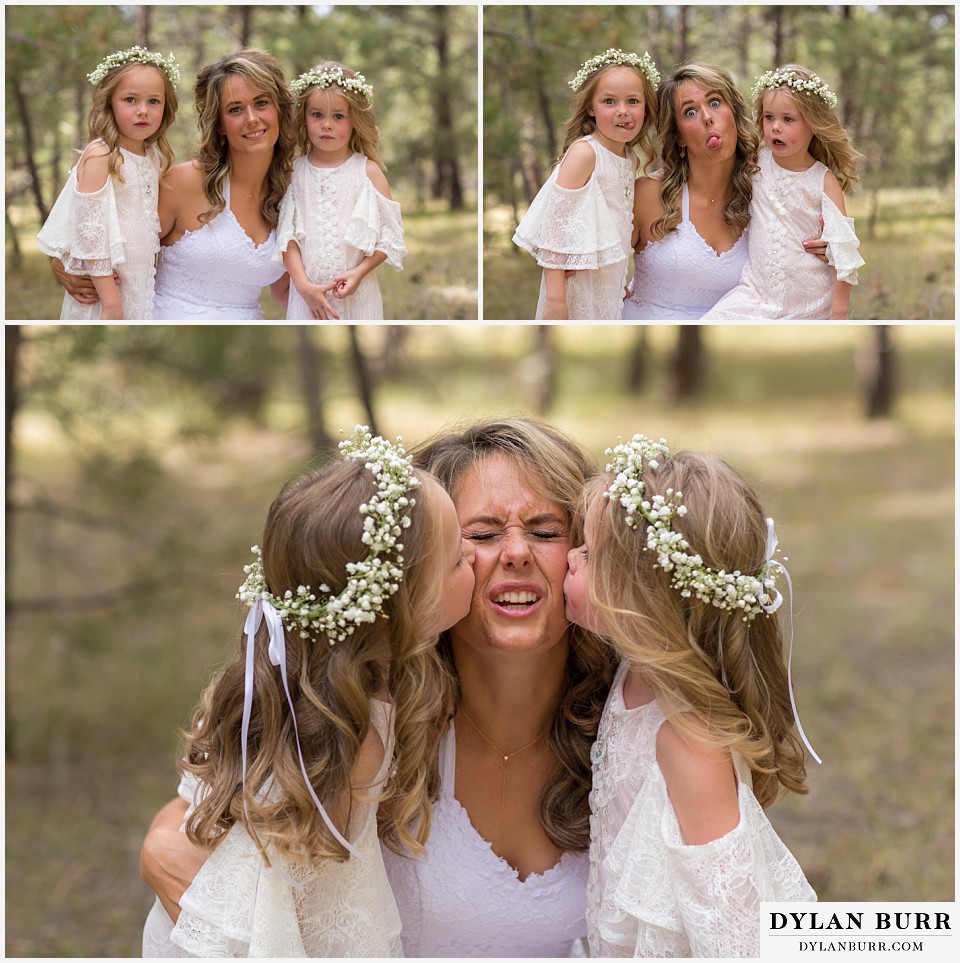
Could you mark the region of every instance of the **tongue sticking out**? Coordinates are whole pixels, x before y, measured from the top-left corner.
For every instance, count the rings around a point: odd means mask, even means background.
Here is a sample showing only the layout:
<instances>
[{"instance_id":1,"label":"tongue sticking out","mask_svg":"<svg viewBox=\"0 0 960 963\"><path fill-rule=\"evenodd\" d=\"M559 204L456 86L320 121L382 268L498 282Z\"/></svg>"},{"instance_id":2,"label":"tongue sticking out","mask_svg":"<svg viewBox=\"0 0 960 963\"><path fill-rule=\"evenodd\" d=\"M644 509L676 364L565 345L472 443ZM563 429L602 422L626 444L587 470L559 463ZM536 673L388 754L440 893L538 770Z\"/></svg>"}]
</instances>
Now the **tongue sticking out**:
<instances>
[{"instance_id":1,"label":"tongue sticking out","mask_svg":"<svg viewBox=\"0 0 960 963\"><path fill-rule=\"evenodd\" d=\"M706 144L708 149L715 150L720 147L721 140L718 134L713 134L708 137Z\"/></svg>"}]
</instances>

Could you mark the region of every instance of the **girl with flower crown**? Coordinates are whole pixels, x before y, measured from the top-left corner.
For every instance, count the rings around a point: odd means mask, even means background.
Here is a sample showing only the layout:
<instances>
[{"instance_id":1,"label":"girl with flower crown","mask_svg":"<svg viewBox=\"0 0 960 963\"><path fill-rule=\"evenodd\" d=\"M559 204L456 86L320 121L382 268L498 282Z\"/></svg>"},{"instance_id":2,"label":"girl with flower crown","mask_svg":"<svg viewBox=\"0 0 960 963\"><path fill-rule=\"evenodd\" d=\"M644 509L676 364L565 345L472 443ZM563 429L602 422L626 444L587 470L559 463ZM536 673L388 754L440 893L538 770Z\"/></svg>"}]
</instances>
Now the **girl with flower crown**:
<instances>
[{"instance_id":1,"label":"girl with flower crown","mask_svg":"<svg viewBox=\"0 0 960 963\"><path fill-rule=\"evenodd\" d=\"M39 249L60 262L65 273L91 277L98 298L92 303L82 303L65 293L60 320L152 320L156 256L159 250L158 190L160 178L170 168L174 156L165 135L176 115L179 69L171 53L167 58L137 45L105 58L87 78L94 86L93 102L88 115L89 139L37 238Z\"/></svg>"},{"instance_id":2,"label":"girl with flower crown","mask_svg":"<svg viewBox=\"0 0 960 963\"><path fill-rule=\"evenodd\" d=\"M846 216L844 195L857 181L856 162L859 156L836 115L837 95L815 74L800 65L789 64L761 75L754 87L757 127L762 129L765 145L759 152L760 171L753 180L747 260L739 284L702 317L711 320L773 319L847 320L852 285L857 285L857 269L864 264L851 217ZM829 267L820 264L803 255L802 241L817 232L820 221Z\"/></svg>"},{"instance_id":3,"label":"girl with flower crown","mask_svg":"<svg viewBox=\"0 0 960 963\"><path fill-rule=\"evenodd\" d=\"M473 590L472 548L463 541L451 498L430 474L413 468L403 450L358 426L353 438L340 444L343 457L288 483L270 507L261 548L237 597L251 606L237 650L204 693L188 734L180 793L190 804L183 830L192 842L212 852L170 916L158 900L145 922L143 956L382 957L401 955L400 922L378 842L377 803L390 799L388 823L380 829L386 845L421 854L431 825L429 800L439 781L436 750L450 699L448 676L436 649L437 635L467 615Z\"/></svg>"},{"instance_id":4,"label":"girl with flower crown","mask_svg":"<svg viewBox=\"0 0 960 963\"><path fill-rule=\"evenodd\" d=\"M639 435L611 450L607 473L589 481L584 491L584 544L570 551L565 593L570 620L609 639L620 660L592 753L590 874L587 893L588 939L592 956L685 957L758 957L760 901L811 901L817 899L796 861L772 828L763 810L784 790L806 793L803 744L812 752L796 717L790 676L776 611L781 601L773 577L786 571L775 558L776 536L751 485L721 460L695 452L670 453L666 446Z\"/></svg>"},{"instance_id":5,"label":"girl with flower crown","mask_svg":"<svg viewBox=\"0 0 960 963\"><path fill-rule=\"evenodd\" d=\"M291 84L291 91L298 100L301 156L295 159L291 183L281 206L276 259L285 263L291 279L286 318L293 320L382 320L384 316L380 289L373 270L385 261L399 271L406 253L399 203L393 201L378 151L379 132L373 112L373 90L364 77L341 64L330 61L320 63ZM329 311L328 294L335 299L335 314Z\"/></svg>"},{"instance_id":6,"label":"girl with flower crown","mask_svg":"<svg viewBox=\"0 0 960 963\"><path fill-rule=\"evenodd\" d=\"M639 145L648 157L656 121L656 88L660 77L650 57L612 48L586 61L569 84L575 92L558 163L521 221L512 241L532 254L543 270L536 320L619 320L630 252L634 192L639 160L633 149Z\"/></svg>"}]
</instances>

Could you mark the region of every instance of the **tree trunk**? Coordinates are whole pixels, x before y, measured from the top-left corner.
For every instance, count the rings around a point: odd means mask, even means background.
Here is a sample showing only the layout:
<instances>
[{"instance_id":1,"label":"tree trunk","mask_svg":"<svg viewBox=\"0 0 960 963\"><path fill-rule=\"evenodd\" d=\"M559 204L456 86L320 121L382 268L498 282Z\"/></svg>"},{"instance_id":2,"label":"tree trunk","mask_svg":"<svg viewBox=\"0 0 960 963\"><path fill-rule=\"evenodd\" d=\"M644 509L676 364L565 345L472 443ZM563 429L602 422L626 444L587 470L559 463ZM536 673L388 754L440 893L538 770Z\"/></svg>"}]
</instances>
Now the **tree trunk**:
<instances>
[{"instance_id":1,"label":"tree trunk","mask_svg":"<svg viewBox=\"0 0 960 963\"><path fill-rule=\"evenodd\" d=\"M330 449L335 446L326 429L321 392L322 386L321 357L311 337L313 328L305 324L296 327L298 341L301 381L305 409L307 414L309 435L313 447L317 449Z\"/></svg>"},{"instance_id":2,"label":"tree trunk","mask_svg":"<svg viewBox=\"0 0 960 963\"><path fill-rule=\"evenodd\" d=\"M250 42L253 30L253 20L254 6L243 5L240 9L240 30L239 43L242 49L250 46Z\"/></svg>"},{"instance_id":3,"label":"tree trunk","mask_svg":"<svg viewBox=\"0 0 960 963\"><path fill-rule=\"evenodd\" d=\"M434 44L438 58L438 73L435 90L436 133L435 138L435 174L433 192L434 198L448 197L451 210L461 210L465 207L459 161L457 154L452 102L449 79L449 32L447 7L434 5Z\"/></svg>"},{"instance_id":4,"label":"tree trunk","mask_svg":"<svg viewBox=\"0 0 960 963\"><path fill-rule=\"evenodd\" d=\"M637 325L634 330L634 336L629 352L626 385L629 392L637 395L642 389L646 381L648 368L647 361L647 330L645 325Z\"/></svg>"},{"instance_id":5,"label":"tree trunk","mask_svg":"<svg viewBox=\"0 0 960 963\"><path fill-rule=\"evenodd\" d=\"M43 200L42 191L39 174L36 162L31 119L26 97L23 92L19 79L13 77L10 81L21 122L24 138L24 147L27 167L30 175L31 185L41 223L46 221L49 211Z\"/></svg>"},{"instance_id":6,"label":"tree trunk","mask_svg":"<svg viewBox=\"0 0 960 963\"><path fill-rule=\"evenodd\" d=\"M550 158L557 158L560 148L550 109L550 101L544 83L539 57L534 59L533 74L533 79L536 90L541 120L546 137ZM525 5L523 9L526 29L531 49L536 50L536 41L532 7Z\"/></svg>"},{"instance_id":7,"label":"tree trunk","mask_svg":"<svg viewBox=\"0 0 960 963\"><path fill-rule=\"evenodd\" d=\"M675 39L676 51L675 60L678 64L686 61L688 57L688 19L686 6L679 6L677 9L675 27Z\"/></svg>"},{"instance_id":8,"label":"tree trunk","mask_svg":"<svg viewBox=\"0 0 960 963\"><path fill-rule=\"evenodd\" d=\"M872 326L869 345L859 353L859 365L861 382L864 391L866 415L871 419L886 417L892 413L895 392L894 350L889 326L884 325Z\"/></svg>"},{"instance_id":9,"label":"tree trunk","mask_svg":"<svg viewBox=\"0 0 960 963\"><path fill-rule=\"evenodd\" d=\"M138 19L138 25L137 29L138 37L138 43L148 49L152 46L151 41L151 36L152 7L149 5L145 5L140 8Z\"/></svg>"},{"instance_id":10,"label":"tree trunk","mask_svg":"<svg viewBox=\"0 0 960 963\"><path fill-rule=\"evenodd\" d=\"M366 413L368 426L373 434L379 434L374 411L373 398L373 385L368 363L359 344L356 325L348 325L352 361L358 389L363 406Z\"/></svg>"},{"instance_id":11,"label":"tree trunk","mask_svg":"<svg viewBox=\"0 0 960 963\"><path fill-rule=\"evenodd\" d=\"M535 410L541 415L546 414L553 405L556 396L557 378L556 353L552 336L552 327L548 325L538 325L535 330L535 350L529 359L530 371L534 394L533 402Z\"/></svg>"},{"instance_id":12,"label":"tree trunk","mask_svg":"<svg viewBox=\"0 0 960 963\"><path fill-rule=\"evenodd\" d=\"M12 550L13 534L11 504L11 488L13 456L12 437L14 417L18 401L18 367L21 330L20 325L6 325L5 330L5 515L5 571L6 583L9 588L13 554ZM9 687L9 666L5 668L5 755L8 760L15 759L14 722ZM9 650L10 637L8 633L5 649L5 663ZM9 594L6 594L7 608L9 609ZM9 610L6 625L9 631Z\"/></svg>"},{"instance_id":13,"label":"tree trunk","mask_svg":"<svg viewBox=\"0 0 960 963\"><path fill-rule=\"evenodd\" d=\"M703 364L703 350L700 325L679 325L677 346L671 364L671 375L672 397L674 401L684 401L695 395L701 388Z\"/></svg>"}]
</instances>

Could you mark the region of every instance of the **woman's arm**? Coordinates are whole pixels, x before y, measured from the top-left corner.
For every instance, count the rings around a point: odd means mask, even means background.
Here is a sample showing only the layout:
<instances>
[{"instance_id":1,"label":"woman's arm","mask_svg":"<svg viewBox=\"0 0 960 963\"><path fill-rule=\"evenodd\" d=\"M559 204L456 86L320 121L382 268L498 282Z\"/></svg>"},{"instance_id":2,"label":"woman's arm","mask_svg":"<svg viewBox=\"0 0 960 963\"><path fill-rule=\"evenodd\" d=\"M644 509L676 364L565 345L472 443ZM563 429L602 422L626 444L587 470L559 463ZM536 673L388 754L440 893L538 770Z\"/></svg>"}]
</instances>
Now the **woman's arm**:
<instances>
[{"instance_id":1,"label":"woman's arm","mask_svg":"<svg viewBox=\"0 0 960 963\"><path fill-rule=\"evenodd\" d=\"M141 849L140 866L140 876L155 892L171 919L176 922L180 913L179 901L199 871L209 854L204 850L190 841L180 829L188 808L186 801L178 797L165 805L153 819Z\"/></svg>"}]
</instances>

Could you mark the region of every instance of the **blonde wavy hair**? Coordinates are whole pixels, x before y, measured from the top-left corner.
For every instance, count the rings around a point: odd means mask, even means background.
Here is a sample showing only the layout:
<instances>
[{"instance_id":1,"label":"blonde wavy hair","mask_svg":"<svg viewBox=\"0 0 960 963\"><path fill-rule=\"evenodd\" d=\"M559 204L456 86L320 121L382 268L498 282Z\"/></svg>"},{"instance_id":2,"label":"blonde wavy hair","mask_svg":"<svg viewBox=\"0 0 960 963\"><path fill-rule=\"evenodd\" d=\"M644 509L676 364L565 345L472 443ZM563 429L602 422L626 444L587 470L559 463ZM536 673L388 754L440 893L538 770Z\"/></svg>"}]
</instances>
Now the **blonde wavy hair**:
<instances>
[{"instance_id":1,"label":"blonde wavy hair","mask_svg":"<svg viewBox=\"0 0 960 963\"><path fill-rule=\"evenodd\" d=\"M198 218L204 223L224 210L226 205L223 186L232 171L229 148L221 129L221 95L224 82L230 77L240 77L256 89L266 92L277 108L279 132L267 178L268 190L261 207L261 214L270 225L277 226L280 204L289 184L296 141L292 110L292 98L279 62L268 52L250 48L227 56L203 68L198 74L195 89L195 107L201 139L195 154L195 160L203 174L203 188L212 207Z\"/></svg>"},{"instance_id":2,"label":"blonde wavy hair","mask_svg":"<svg viewBox=\"0 0 960 963\"><path fill-rule=\"evenodd\" d=\"M165 135L175 119L178 108L178 100L175 88L165 70L140 61L123 64L109 71L94 89L93 100L87 118L88 136L91 141L100 137L110 150L108 166L108 173L123 182L121 170L123 159L120 150L120 134L112 108L111 99L125 74L136 67L151 67L162 77L164 89L164 104L163 113L158 130L144 141L146 146L155 146L161 156L161 177L170 169L174 160L174 153Z\"/></svg>"},{"instance_id":3,"label":"blonde wavy hair","mask_svg":"<svg viewBox=\"0 0 960 963\"><path fill-rule=\"evenodd\" d=\"M644 95L644 119L637 134L626 144L627 151L635 153L634 149L639 147L644 157L644 170L649 165L655 154L653 139L657 123L657 96L652 84L642 69L627 64L608 64L593 72L579 90L574 93L568 117L564 124L562 143L557 162L561 161L572 144L582 137L592 134L597 128L595 119L588 113L601 78L609 69L626 68L634 70L641 79Z\"/></svg>"},{"instance_id":4,"label":"blonde wavy hair","mask_svg":"<svg viewBox=\"0 0 960 963\"><path fill-rule=\"evenodd\" d=\"M363 155L375 163L386 173L387 169L379 155L378 148L380 132L377 126L372 103L368 105L364 97L358 93L331 83L326 89L314 85L305 90L300 98L296 111L299 124L299 140L298 147L301 154L306 155L312 151L312 145L307 134L306 119L308 100L313 93L320 91L338 93L345 98L349 105L349 116L352 127L348 145L352 152ZM318 74L341 69L345 78L355 78L358 74L344 64L334 61L322 61L310 69Z\"/></svg>"},{"instance_id":5,"label":"blonde wavy hair","mask_svg":"<svg viewBox=\"0 0 960 963\"><path fill-rule=\"evenodd\" d=\"M755 104L755 118L758 129L763 130L764 97L768 92L779 91L791 97L803 119L812 130L814 135L808 150L813 157L827 166L837 178L845 194L860 180L857 171L857 160L863 156L853 145L847 131L841 124L834 110L818 95L811 91L801 91L785 85L769 88L758 93ZM787 64L777 69L784 72L791 72L803 80L807 80L816 75L807 68L794 64Z\"/></svg>"},{"instance_id":6,"label":"blonde wavy hair","mask_svg":"<svg viewBox=\"0 0 960 963\"><path fill-rule=\"evenodd\" d=\"M404 536L404 577L397 592L384 603L384 617L358 626L346 640L329 645L324 638L302 639L297 630L286 631L287 671L304 760L315 793L342 832L346 832L356 804L374 797L351 786L351 776L370 725L369 699L388 685L395 704L395 755L381 800L390 799L392 820L380 827L387 844L421 855L430 829L430 800L439 787L437 746L450 702L451 678L436 649L437 635L425 635L419 626L435 623L439 605L435 589L442 570L436 547L440 539L439 485L419 470L421 482ZM235 653L206 689L192 719L182 770L199 778L206 793L186 824L189 838L204 847L214 848L233 824L241 823L267 859L267 846L298 863L347 859L347 850L331 835L304 784L288 705L279 675L269 661L266 628L261 626L256 641L253 709L249 730L246 792L242 785L241 729L244 700L245 639L242 633ZM367 555L359 506L375 494L376 482L361 460L335 460L288 483L270 508L261 545L264 576L273 595L326 583L335 594L346 586L346 565Z\"/></svg>"},{"instance_id":7,"label":"blonde wavy hair","mask_svg":"<svg viewBox=\"0 0 960 963\"><path fill-rule=\"evenodd\" d=\"M724 68L708 63L695 62L682 65L661 81L658 90L658 131L663 174L659 192L663 214L650 225L653 238L660 238L676 229L681 219L681 199L683 185L689 181L689 158L680 154L681 133L677 122L675 100L681 85L688 81L710 91L717 91L731 108L737 129L737 143L732 188L724 209L724 221L742 233L749 223L752 194L752 175L759 170L757 163L759 136L750 116L746 102L736 87L730 74Z\"/></svg>"},{"instance_id":8,"label":"blonde wavy hair","mask_svg":"<svg viewBox=\"0 0 960 963\"><path fill-rule=\"evenodd\" d=\"M548 742L557 763L540 796L539 820L552 844L565 851L583 850L589 846L589 795L592 777L590 753L613 674L609 649L599 637L575 625L569 625L565 686L550 723ZM511 460L530 489L563 507L570 525L571 546L580 538L577 508L585 481L596 473L596 463L586 451L552 426L534 420L515 418L479 422L464 430L450 432L422 445L414 452L417 463L430 470L439 479L456 503L459 485L468 472L487 458L498 456ZM456 676L449 633L441 635L441 651ZM459 703L460 693L458 684L455 701Z\"/></svg>"},{"instance_id":9,"label":"blonde wavy hair","mask_svg":"<svg viewBox=\"0 0 960 963\"><path fill-rule=\"evenodd\" d=\"M806 793L803 746L795 726L789 695L781 629L776 615L759 614L749 623L736 613L680 594L646 546L646 522L635 531L626 524L624 507L602 495L614 478L605 474L587 483L583 503L594 519L593 541L589 546L588 591L599 620L621 658L639 670L652 687L668 719L694 739L739 753L753 772L753 792L763 807L775 802L782 789ZM681 450L661 459L658 468L644 467L643 478L646 499L671 489L682 493L687 512L674 518L674 527L711 568L759 574L765 560L767 534L765 514L753 487L737 472L719 458ZM704 725L693 725L691 714Z\"/></svg>"}]
</instances>

